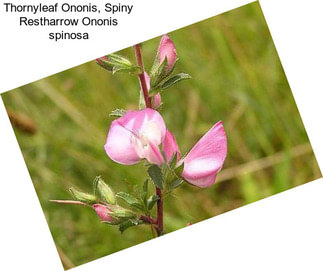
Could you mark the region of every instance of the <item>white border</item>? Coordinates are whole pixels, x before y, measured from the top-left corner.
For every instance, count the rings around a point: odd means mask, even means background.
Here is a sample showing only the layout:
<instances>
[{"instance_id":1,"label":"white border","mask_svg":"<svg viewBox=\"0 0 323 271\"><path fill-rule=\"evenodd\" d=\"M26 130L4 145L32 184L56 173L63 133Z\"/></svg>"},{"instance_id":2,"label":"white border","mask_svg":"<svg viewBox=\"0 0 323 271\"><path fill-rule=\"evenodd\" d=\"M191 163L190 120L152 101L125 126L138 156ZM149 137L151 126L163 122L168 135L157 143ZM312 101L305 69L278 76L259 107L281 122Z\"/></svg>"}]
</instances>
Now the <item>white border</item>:
<instances>
[{"instance_id":1,"label":"white border","mask_svg":"<svg viewBox=\"0 0 323 271\"><path fill-rule=\"evenodd\" d=\"M134 270L195 270L199 269L226 270L322 270L323 218L323 183L321 179L314 182L301 186L181 230L158 239L144 243L78 267L73 270L99 270L103 269ZM319 164L323 168L323 133L321 117L323 114L321 73L323 60L321 27L322 29L321 1L261 0L261 5L313 147ZM1 248L3 251L0 264L2 270L63 270L37 198L2 102L0 102L0 178L2 182L1 205ZM16 66L16 70L9 63L13 55L21 51L21 47L8 42L2 44L1 55L1 74L6 76L1 78L1 89L6 90L89 60L96 57L98 52L114 51L140 41L217 14L249 1L224 1L201 1L190 4L184 1L188 8L178 9L167 17L167 23L158 23L143 33L136 33L132 27L121 30L132 32L128 40L111 43L111 47L87 44L94 52L77 58L75 51L80 55L84 46L72 50L66 44L65 55L60 61L43 62L42 71L33 69L39 64L39 56L50 50L56 58L57 48L42 49L38 55L34 54L35 61L28 67L34 72L27 75ZM152 18L150 11L156 3L148 5L154 1L142 1L140 5L145 8L146 18ZM5 34L10 34L13 42L19 40L19 32L15 36L10 24L3 33L2 40L7 40ZM163 1L169 10L174 6L179 4L174 1ZM27 37L23 36L28 51L33 52L34 48L29 47ZM2 20L0 25L9 25ZM65 57L71 53L70 59Z\"/></svg>"}]
</instances>

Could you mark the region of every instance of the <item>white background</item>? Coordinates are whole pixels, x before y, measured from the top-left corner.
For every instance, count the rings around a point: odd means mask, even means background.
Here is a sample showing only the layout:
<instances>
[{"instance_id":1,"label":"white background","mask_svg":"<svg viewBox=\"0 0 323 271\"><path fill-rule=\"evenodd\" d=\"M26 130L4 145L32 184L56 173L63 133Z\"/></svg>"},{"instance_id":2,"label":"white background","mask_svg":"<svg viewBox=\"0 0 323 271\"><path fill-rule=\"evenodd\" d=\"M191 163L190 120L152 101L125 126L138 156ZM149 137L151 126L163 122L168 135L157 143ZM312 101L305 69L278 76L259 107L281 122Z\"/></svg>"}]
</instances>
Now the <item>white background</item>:
<instances>
[{"instance_id":1,"label":"white background","mask_svg":"<svg viewBox=\"0 0 323 271\"><path fill-rule=\"evenodd\" d=\"M76 270L167 270L258 270L323 270L323 217L323 180L321 179L260 201L156 239L97 260L74 269ZM157 1L136 1L134 15L120 17L120 27L105 31L101 28L91 30L93 38L88 42L65 42L55 43L47 39L49 30L45 28L27 31L18 27L15 16L4 14L2 2L0 8L1 43L0 58L0 90L5 91L47 76L133 44L223 12L251 1L235 0L185 2L165 0ZM321 169L323 165L322 89L322 79L323 47L322 32L323 22L321 0L298 1L294 0L261 0L261 5L299 109ZM63 270L46 222L16 140L1 100L0 101L0 144L1 218L0 245L1 253L0 270ZM39 3L39 1L31 0L27 3Z\"/></svg>"}]
</instances>

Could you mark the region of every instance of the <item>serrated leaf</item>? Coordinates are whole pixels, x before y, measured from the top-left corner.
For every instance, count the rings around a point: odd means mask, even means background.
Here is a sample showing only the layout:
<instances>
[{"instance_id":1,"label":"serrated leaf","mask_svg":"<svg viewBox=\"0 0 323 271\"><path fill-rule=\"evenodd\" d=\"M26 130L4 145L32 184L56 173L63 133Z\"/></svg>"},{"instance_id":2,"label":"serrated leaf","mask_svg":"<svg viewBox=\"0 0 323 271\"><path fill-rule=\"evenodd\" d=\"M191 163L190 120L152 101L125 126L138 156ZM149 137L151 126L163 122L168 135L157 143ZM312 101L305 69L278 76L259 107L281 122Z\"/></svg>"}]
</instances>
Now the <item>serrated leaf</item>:
<instances>
[{"instance_id":1,"label":"serrated leaf","mask_svg":"<svg viewBox=\"0 0 323 271\"><path fill-rule=\"evenodd\" d=\"M123 192L119 192L118 194L117 192L117 197L121 198L128 203L131 207L136 208L140 210L145 211L145 208L142 202L138 199L130 194Z\"/></svg>"},{"instance_id":2,"label":"serrated leaf","mask_svg":"<svg viewBox=\"0 0 323 271\"><path fill-rule=\"evenodd\" d=\"M174 75L174 76L170 78L162 84L161 88L164 89L165 89L179 82L180 81L187 79L191 79L192 77L188 74L184 73L180 73L176 75Z\"/></svg>"},{"instance_id":3,"label":"serrated leaf","mask_svg":"<svg viewBox=\"0 0 323 271\"><path fill-rule=\"evenodd\" d=\"M130 194L123 192L118 192L116 196L119 198L123 199L125 201L130 205L134 204L139 203L139 200L135 197Z\"/></svg>"},{"instance_id":4,"label":"serrated leaf","mask_svg":"<svg viewBox=\"0 0 323 271\"><path fill-rule=\"evenodd\" d=\"M156 186L161 189L163 189L163 176L160 167L156 166L158 165L153 165L148 168L148 173L152 180L155 185Z\"/></svg>"},{"instance_id":5,"label":"serrated leaf","mask_svg":"<svg viewBox=\"0 0 323 271\"><path fill-rule=\"evenodd\" d=\"M122 109L116 109L112 111L109 115L109 117L121 117L125 115L126 114L126 110Z\"/></svg>"},{"instance_id":6,"label":"serrated leaf","mask_svg":"<svg viewBox=\"0 0 323 271\"><path fill-rule=\"evenodd\" d=\"M147 204L148 210L150 210L154 207L155 203L159 200L159 196L157 195L153 195L147 200Z\"/></svg>"}]
</instances>

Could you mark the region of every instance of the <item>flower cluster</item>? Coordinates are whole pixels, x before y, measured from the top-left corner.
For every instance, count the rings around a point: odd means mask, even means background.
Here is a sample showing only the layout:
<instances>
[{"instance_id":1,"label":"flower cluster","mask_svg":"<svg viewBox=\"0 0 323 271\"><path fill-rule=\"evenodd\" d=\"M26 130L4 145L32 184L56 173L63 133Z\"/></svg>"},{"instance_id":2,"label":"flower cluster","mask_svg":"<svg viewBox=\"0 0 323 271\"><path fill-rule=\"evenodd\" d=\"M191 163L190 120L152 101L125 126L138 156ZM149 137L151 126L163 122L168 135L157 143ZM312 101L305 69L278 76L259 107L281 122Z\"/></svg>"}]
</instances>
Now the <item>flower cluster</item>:
<instances>
[{"instance_id":1,"label":"flower cluster","mask_svg":"<svg viewBox=\"0 0 323 271\"><path fill-rule=\"evenodd\" d=\"M191 184L202 188L211 186L216 180L216 176L223 166L227 153L227 138L221 121L214 124L186 155L182 155L174 135L167 127L161 114L162 94L164 90L185 79L191 78L188 74L182 73L172 75L178 59L174 42L165 34L161 39L153 65L149 74L144 70L140 45L134 45L137 64L133 63L125 57L113 54L98 58L96 61L99 66L113 73L124 72L138 76L141 88L138 110L128 110L118 109L109 114L116 118L110 125L104 149L109 158L115 162L124 165L134 165L145 159L149 179L146 180L137 195L133 195L122 192L115 194L109 186L103 182L101 178L97 177L94 182L94 194L88 194L72 189L71 191L76 201L74 203L87 205L92 207L103 222L114 225L119 225L119 229L122 231L129 227L145 223L151 224L159 236L163 233L163 201L166 196L185 181ZM149 197L148 180L153 184L156 190L156 194ZM128 204L129 208L121 207L116 198L120 198ZM152 209L157 203L157 217L152 216ZM55 201L67 203L67 201Z\"/></svg>"}]
</instances>

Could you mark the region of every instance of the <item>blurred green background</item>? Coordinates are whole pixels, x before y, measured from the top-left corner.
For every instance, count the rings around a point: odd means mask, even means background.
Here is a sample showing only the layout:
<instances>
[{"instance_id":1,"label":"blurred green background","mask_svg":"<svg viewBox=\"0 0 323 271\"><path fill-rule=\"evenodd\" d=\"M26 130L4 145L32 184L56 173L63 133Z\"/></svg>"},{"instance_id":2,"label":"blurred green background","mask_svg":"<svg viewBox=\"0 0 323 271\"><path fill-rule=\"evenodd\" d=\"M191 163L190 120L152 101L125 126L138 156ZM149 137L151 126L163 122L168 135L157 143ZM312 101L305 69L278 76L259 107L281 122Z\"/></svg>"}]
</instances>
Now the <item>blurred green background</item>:
<instances>
[{"instance_id":1,"label":"blurred green background","mask_svg":"<svg viewBox=\"0 0 323 271\"><path fill-rule=\"evenodd\" d=\"M175 134L182 152L187 152L208 129L219 120L223 120L228 137L229 153L224 167L215 185L206 189L201 189L185 184L176 191L173 197L167 198L165 204L165 229L169 232L185 227L188 222L194 223L318 178L321 174L318 167L272 40L258 3L258 1L215 17L170 33L180 59L175 71L189 73L193 78L165 91L162 96L164 104L162 112L169 129ZM112 162L105 153L103 147L110 122L108 115L115 108L133 109L137 106L139 87L137 78L123 74L110 75L93 61L11 91L2 95L35 187L62 260L66 268L82 264L147 240L151 238L150 228L144 225L129 229L122 236L117 228L100 223L95 213L87 207L57 205L48 201L52 199L69 199L68 187L73 186L90 191L93 178L99 174L117 191L129 191L129 184L141 184L146 176L142 164L127 167ZM150 70L160 38L156 38L143 43L143 51L146 68ZM132 47L120 52L134 61Z\"/></svg>"}]
</instances>

